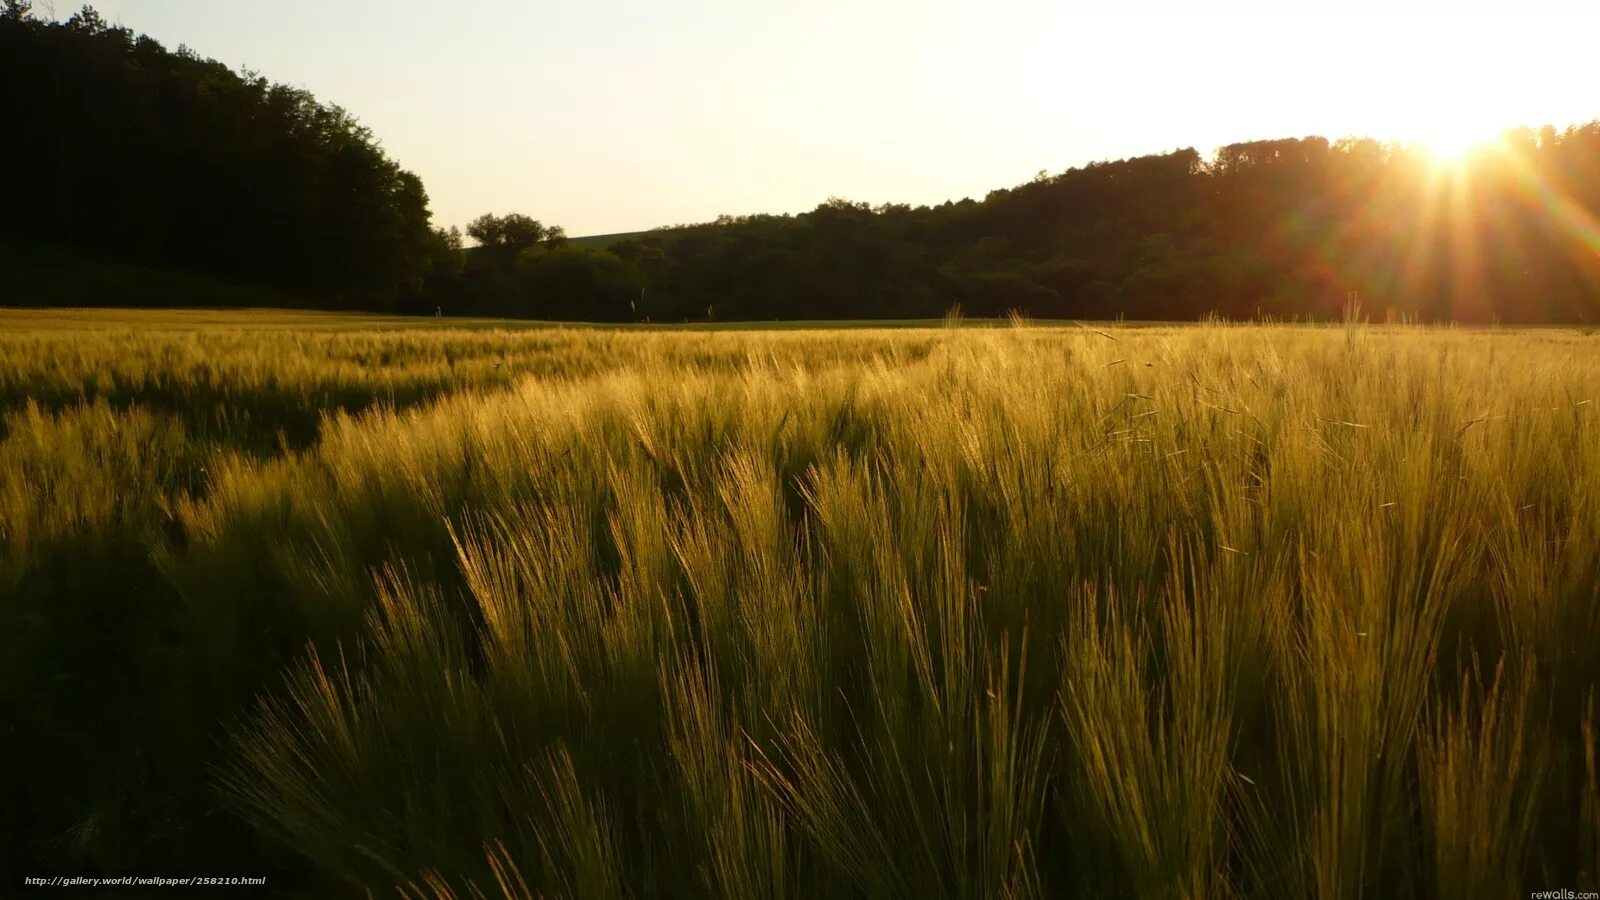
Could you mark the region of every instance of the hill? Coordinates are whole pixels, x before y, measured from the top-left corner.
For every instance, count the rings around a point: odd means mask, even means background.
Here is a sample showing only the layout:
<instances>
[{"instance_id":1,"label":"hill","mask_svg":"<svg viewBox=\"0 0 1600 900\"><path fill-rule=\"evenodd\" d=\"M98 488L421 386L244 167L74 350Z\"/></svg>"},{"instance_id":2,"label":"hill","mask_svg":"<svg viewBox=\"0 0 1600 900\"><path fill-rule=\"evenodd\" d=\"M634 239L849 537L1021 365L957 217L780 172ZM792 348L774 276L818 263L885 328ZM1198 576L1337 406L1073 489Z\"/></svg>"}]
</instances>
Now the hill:
<instances>
[{"instance_id":1,"label":"hill","mask_svg":"<svg viewBox=\"0 0 1600 900\"><path fill-rule=\"evenodd\" d=\"M390 159L351 114L295 89L114 27L88 9L61 24L39 21L11 0L0 17L0 79L30 85L39 71L57 73L37 89L0 92L0 115L17 137L0 143L0 170L35 172L45 146L43 177L16 179L0 214L0 239L291 292L304 306L596 322L666 322L938 318L957 305L968 315L1083 319L1336 318L1355 300L1379 317L1485 323L1589 323L1600 317L1600 123L1509 130L1499 142L1461 161L1445 162L1408 146L1314 136L1236 143L1203 157L1195 148L1081 166L971 199L931 206L873 205L835 198L802 215L723 216L711 223L567 239L527 215L484 216L467 226L492 236L490 252L464 252L460 231L432 228L422 181ZM105 302L66 279L24 302L88 305Z\"/></svg>"},{"instance_id":2,"label":"hill","mask_svg":"<svg viewBox=\"0 0 1600 900\"><path fill-rule=\"evenodd\" d=\"M574 246L596 249L605 249L625 241L643 238L648 235L650 231L631 232L591 235L568 238L568 243Z\"/></svg>"}]
</instances>

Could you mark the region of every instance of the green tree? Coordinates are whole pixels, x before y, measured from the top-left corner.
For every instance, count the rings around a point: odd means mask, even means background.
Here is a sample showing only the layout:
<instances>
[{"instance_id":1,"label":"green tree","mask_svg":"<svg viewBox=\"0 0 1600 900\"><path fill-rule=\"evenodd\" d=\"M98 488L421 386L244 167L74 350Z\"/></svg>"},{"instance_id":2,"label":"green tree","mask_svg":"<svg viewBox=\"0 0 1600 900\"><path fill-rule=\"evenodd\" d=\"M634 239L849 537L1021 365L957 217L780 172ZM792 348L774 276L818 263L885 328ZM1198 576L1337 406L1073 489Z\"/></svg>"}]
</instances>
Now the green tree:
<instances>
[{"instance_id":1,"label":"green tree","mask_svg":"<svg viewBox=\"0 0 1600 900\"><path fill-rule=\"evenodd\" d=\"M37 86L37 90L0 92L0 118L9 129L0 144L0 172L37 171L44 160L43 177L8 179L0 209L0 239L23 244L66 244L83 256L110 256L147 265L201 271L235 280L290 288L310 304L389 309L400 294L417 292L429 267L429 213L421 181L383 154L371 132L340 108L319 103L306 91L273 84L252 72L239 73L187 50L167 51L159 42L110 25L90 6L63 22L30 20L27 0L0 0L0 81Z\"/></svg>"},{"instance_id":2,"label":"green tree","mask_svg":"<svg viewBox=\"0 0 1600 900\"><path fill-rule=\"evenodd\" d=\"M644 286L643 278L636 267L608 251L571 246L552 249L534 249L524 252L517 261L517 282L528 301L530 314L539 318L610 322L630 321L638 317L637 301Z\"/></svg>"},{"instance_id":3,"label":"green tree","mask_svg":"<svg viewBox=\"0 0 1600 900\"><path fill-rule=\"evenodd\" d=\"M513 213L503 216L485 214L469 222L465 233L485 248L502 252L512 257L536 245L547 238L549 232L539 221L522 214Z\"/></svg>"},{"instance_id":4,"label":"green tree","mask_svg":"<svg viewBox=\"0 0 1600 900\"><path fill-rule=\"evenodd\" d=\"M66 24L68 28L81 33L91 35L101 34L109 30L109 26L103 17L91 6L86 5L80 11L69 18Z\"/></svg>"}]
</instances>

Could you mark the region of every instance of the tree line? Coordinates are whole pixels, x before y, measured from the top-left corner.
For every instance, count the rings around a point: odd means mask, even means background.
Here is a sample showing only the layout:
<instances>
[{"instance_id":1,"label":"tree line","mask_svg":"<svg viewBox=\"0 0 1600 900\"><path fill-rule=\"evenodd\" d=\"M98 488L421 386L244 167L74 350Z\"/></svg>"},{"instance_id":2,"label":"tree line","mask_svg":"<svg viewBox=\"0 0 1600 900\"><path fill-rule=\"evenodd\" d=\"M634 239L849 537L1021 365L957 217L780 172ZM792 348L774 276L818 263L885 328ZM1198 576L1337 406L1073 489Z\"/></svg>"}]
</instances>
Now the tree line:
<instances>
[{"instance_id":1,"label":"tree line","mask_svg":"<svg viewBox=\"0 0 1600 900\"><path fill-rule=\"evenodd\" d=\"M1205 160L1194 149L1075 168L974 200L936 206L868 205L835 199L799 216L754 216L659 230L609 248L640 272L648 291L636 315L672 321L713 316L731 319L928 317L958 303L968 315L995 316L1014 311L1037 317L1154 319L1338 317L1353 298L1371 312L1419 321L1600 322L1600 122L1568 128L1518 129L1464 160L1447 163L1420 149L1368 140L1313 137L1232 144Z\"/></svg>"},{"instance_id":2,"label":"tree line","mask_svg":"<svg viewBox=\"0 0 1600 900\"><path fill-rule=\"evenodd\" d=\"M834 198L803 214L741 216L657 229L599 248L573 244L562 230L521 214L481 216L462 230L431 228L423 184L388 159L348 113L302 92L112 27L89 9L60 24L37 21L20 0L5 0L0 27L0 115L22 126L0 149L7 192L0 227L15 240L50 241L300 290L315 304L433 313L615 322L938 317L958 303L967 315L1147 319L1337 317L1353 297L1370 311L1424 321L1593 322L1600 316L1600 124L1514 130L1459 164L1445 165L1422 149L1364 139L1295 138L1230 144L1207 157L1192 149L1073 168L985 196L932 206L872 205Z\"/></svg>"}]
</instances>

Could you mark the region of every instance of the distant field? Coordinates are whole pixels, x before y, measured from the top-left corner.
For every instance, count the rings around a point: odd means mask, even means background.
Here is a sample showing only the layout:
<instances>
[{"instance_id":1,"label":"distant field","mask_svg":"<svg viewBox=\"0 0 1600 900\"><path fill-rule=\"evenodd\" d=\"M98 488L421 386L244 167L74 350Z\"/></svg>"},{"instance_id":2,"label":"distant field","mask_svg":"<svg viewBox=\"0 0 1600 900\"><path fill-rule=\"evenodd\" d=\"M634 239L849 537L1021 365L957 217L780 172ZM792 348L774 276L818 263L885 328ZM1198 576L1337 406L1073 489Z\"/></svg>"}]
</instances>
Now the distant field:
<instances>
[{"instance_id":1,"label":"distant field","mask_svg":"<svg viewBox=\"0 0 1600 900\"><path fill-rule=\"evenodd\" d=\"M320 895L623 897L1512 897L1547 888L1595 890L1600 849L1600 335L1580 331L1009 323L953 329L940 322L611 328L280 312L0 311L0 760L26 777L0 778L0 842L40 871L257 872Z\"/></svg>"},{"instance_id":2,"label":"distant field","mask_svg":"<svg viewBox=\"0 0 1600 900\"><path fill-rule=\"evenodd\" d=\"M650 233L649 231L638 231L638 232L591 235L569 238L567 242L576 246L597 249L604 249L623 241L642 237Z\"/></svg>"}]
</instances>

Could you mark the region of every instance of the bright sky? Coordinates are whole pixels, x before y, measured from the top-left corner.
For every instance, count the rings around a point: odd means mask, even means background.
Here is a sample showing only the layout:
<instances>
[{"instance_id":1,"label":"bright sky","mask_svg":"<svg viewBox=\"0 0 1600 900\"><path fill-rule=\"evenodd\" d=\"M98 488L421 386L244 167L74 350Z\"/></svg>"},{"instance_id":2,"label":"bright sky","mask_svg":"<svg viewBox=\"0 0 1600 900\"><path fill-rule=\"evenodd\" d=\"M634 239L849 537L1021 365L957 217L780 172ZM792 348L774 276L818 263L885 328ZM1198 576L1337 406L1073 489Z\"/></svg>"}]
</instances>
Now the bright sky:
<instances>
[{"instance_id":1,"label":"bright sky","mask_svg":"<svg viewBox=\"0 0 1600 900\"><path fill-rule=\"evenodd\" d=\"M463 224L481 212L524 212L576 235L628 231L731 214L805 211L834 195L873 202L937 203L985 193L1090 161L1261 138L1358 135L1455 143L1511 125L1566 124L1600 117L1593 73L1593 39L1600 30L1600 3L1392 0L1305 4L1334 12L1286 14L1281 0L1200 4L1158 0L1116 3L908 0L271 0L98 0L106 19L295 86L349 109L379 136L390 155L425 180L437 225ZM77 0L35 0L36 10L69 16Z\"/></svg>"}]
</instances>

